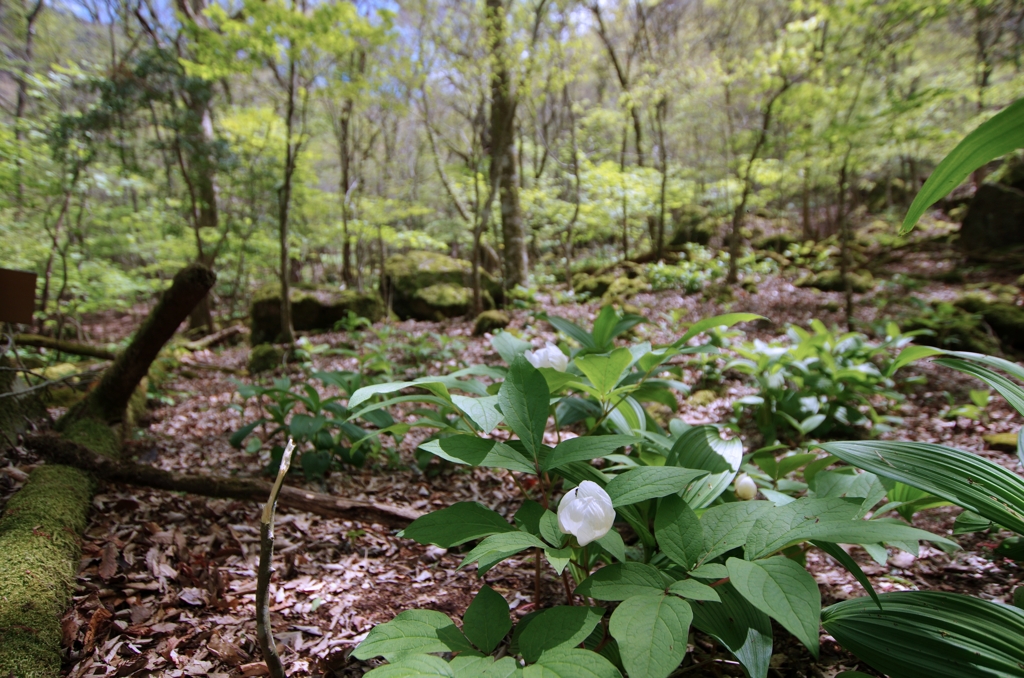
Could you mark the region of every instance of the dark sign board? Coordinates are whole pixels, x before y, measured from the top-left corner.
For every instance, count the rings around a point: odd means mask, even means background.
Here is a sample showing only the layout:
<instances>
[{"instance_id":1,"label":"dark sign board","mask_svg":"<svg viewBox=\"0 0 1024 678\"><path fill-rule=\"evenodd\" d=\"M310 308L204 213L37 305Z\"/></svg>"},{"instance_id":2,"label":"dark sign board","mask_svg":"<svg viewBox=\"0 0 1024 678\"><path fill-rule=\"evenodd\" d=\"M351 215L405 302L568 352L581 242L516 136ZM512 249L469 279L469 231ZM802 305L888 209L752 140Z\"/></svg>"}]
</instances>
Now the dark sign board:
<instances>
[{"instance_id":1,"label":"dark sign board","mask_svg":"<svg viewBox=\"0 0 1024 678\"><path fill-rule=\"evenodd\" d=\"M7 322L25 324L32 324L35 306L36 286L36 273L0 268L0 322Z\"/></svg>"}]
</instances>

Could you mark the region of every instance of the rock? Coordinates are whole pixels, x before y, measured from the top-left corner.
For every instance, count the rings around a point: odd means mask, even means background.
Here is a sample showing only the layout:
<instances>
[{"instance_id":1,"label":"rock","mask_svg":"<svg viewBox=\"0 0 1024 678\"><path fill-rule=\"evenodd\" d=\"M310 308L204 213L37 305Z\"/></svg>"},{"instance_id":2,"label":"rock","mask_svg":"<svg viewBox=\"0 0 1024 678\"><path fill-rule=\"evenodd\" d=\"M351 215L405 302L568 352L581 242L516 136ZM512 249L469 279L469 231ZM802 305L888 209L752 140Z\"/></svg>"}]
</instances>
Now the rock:
<instances>
[{"instance_id":1,"label":"rock","mask_svg":"<svg viewBox=\"0 0 1024 678\"><path fill-rule=\"evenodd\" d=\"M802 245L803 241L798 237L789 233L782 232L771 235L762 237L750 243L755 250L775 253L779 255L784 254L791 246L798 245ZM813 242L809 242L809 243L813 248Z\"/></svg>"},{"instance_id":2,"label":"rock","mask_svg":"<svg viewBox=\"0 0 1024 678\"><path fill-rule=\"evenodd\" d=\"M634 278L624 277L619 277L615 279L601 297L604 304L616 302L621 303L627 299L637 294L650 291L651 289L650 285L644 276Z\"/></svg>"},{"instance_id":3,"label":"rock","mask_svg":"<svg viewBox=\"0 0 1024 678\"><path fill-rule=\"evenodd\" d=\"M511 320L508 314L500 310L489 310L483 312L477 316L474 325L473 336L480 336L486 333L493 333L495 330L505 328L510 324Z\"/></svg>"},{"instance_id":4,"label":"rock","mask_svg":"<svg viewBox=\"0 0 1024 678\"><path fill-rule=\"evenodd\" d=\"M708 209L698 205L690 205L684 207L671 210L672 236L669 245L669 249L677 249L688 243L693 243L706 246L715 234L717 225Z\"/></svg>"},{"instance_id":5,"label":"rock","mask_svg":"<svg viewBox=\"0 0 1024 678\"><path fill-rule=\"evenodd\" d=\"M1002 184L986 183L981 186L971 201L960 230L959 246L969 254L979 254L991 251L1003 252L1016 246L1024 245L1024 191Z\"/></svg>"},{"instance_id":6,"label":"rock","mask_svg":"<svg viewBox=\"0 0 1024 678\"><path fill-rule=\"evenodd\" d=\"M999 433L995 434L982 435L983 440L990 449L997 451L1014 453L1017 449L1018 434L1014 433Z\"/></svg>"},{"instance_id":7,"label":"rock","mask_svg":"<svg viewBox=\"0 0 1024 678\"><path fill-rule=\"evenodd\" d=\"M1011 348L1018 351L1024 351L1024 309L1009 303L999 301L989 302L978 294L969 294L962 297L956 302L956 306L970 313L979 315L992 329L1004 347Z\"/></svg>"},{"instance_id":8,"label":"rock","mask_svg":"<svg viewBox=\"0 0 1024 678\"><path fill-rule=\"evenodd\" d=\"M386 259L381 287L385 297L390 296L392 310L402 319L436 320L442 318L464 315L472 304L472 266L470 262L434 252L414 251L403 254L394 255ZM481 284L484 307L489 309L503 303L504 297L500 283L486 271L481 270ZM458 300L464 297L468 299L461 313L454 312L459 305ZM442 307L433 307L431 299L442 303ZM444 286L429 292L425 290L436 286ZM466 292L455 292L453 288L461 288Z\"/></svg>"},{"instance_id":9,"label":"rock","mask_svg":"<svg viewBox=\"0 0 1024 678\"><path fill-rule=\"evenodd\" d=\"M466 315L469 311L473 301L471 288L449 283L438 283L416 291L408 307L411 317L418 319L438 321Z\"/></svg>"},{"instance_id":10,"label":"rock","mask_svg":"<svg viewBox=\"0 0 1024 678\"><path fill-rule=\"evenodd\" d=\"M803 277L794 284L799 287L811 287L825 291L844 291L843 281L839 271L835 270L829 270L814 274L810 274ZM874 287L874 280L870 273L865 271L861 273L852 273L848 274L853 292L862 293L869 291Z\"/></svg>"},{"instance_id":11,"label":"rock","mask_svg":"<svg viewBox=\"0 0 1024 678\"><path fill-rule=\"evenodd\" d=\"M291 293L293 329L299 331L322 330L333 330L337 322L346 318L349 312L373 322L382 320L385 310L383 301L378 294L361 293L353 290L318 289L306 290L292 288ZM276 285L263 288L254 297L251 308L251 345L256 346L276 340L280 333L280 288Z\"/></svg>"},{"instance_id":12,"label":"rock","mask_svg":"<svg viewBox=\"0 0 1024 678\"><path fill-rule=\"evenodd\" d=\"M272 344L264 343L253 347L250 353L248 364L248 369L251 374L256 374L272 370L281 364L283 357L283 352L278 348Z\"/></svg>"}]
</instances>

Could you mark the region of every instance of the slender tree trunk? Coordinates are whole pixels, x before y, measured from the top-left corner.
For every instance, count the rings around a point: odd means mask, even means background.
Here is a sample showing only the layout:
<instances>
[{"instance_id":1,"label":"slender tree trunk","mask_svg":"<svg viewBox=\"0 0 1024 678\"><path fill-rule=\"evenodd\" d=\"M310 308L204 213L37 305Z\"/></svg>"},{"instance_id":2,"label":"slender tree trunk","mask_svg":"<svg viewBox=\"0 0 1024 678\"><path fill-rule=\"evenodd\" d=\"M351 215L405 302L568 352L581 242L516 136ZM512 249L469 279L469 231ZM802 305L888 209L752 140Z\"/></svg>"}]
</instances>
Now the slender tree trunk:
<instances>
[{"instance_id":1,"label":"slender tree trunk","mask_svg":"<svg viewBox=\"0 0 1024 678\"><path fill-rule=\"evenodd\" d=\"M574 178L574 207L572 216L566 228L565 253L566 281L571 290L573 286L572 266L574 238L574 227L578 218L581 204L581 183L579 165L579 156L575 128L576 124L575 115L572 109L572 103L568 93L568 84L563 89L563 94L569 116L570 136L572 151L572 167Z\"/></svg>"},{"instance_id":2,"label":"slender tree trunk","mask_svg":"<svg viewBox=\"0 0 1024 678\"><path fill-rule=\"evenodd\" d=\"M24 137L24 131L21 124L26 112L28 101L28 81L33 69L35 24L44 6L44 0L38 0L35 5L26 15L26 29L22 68L16 71L17 94L14 121L14 127L17 181L16 185L15 214L15 219L20 219L24 200L24 180L23 175L24 159L22 153L21 143Z\"/></svg>"},{"instance_id":3,"label":"slender tree trunk","mask_svg":"<svg viewBox=\"0 0 1024 678\"><path fill-rule=\"evenodd\" d=\"M286 134L286 151L283 181L278 191L278 206L281 296L280 305L281 320L280 341L290 344L294 342L290 297L290 261L288 244L291 186L296 160L295 156L297 149L293 141L294 132L296 69L294 62L290 62L287 89Z\"/></svg>"},{"instance_id":4,"label":"slender tree trunk","mask_svg":"<svg viewBox=\"0 0 1024 678\"><path fill-rule=\"evenodd\" d=\"M517 101L513 92L506 45L506 20L503 0L487 0L486 7L492 65L491 82L491 114L490 135L491 173L498 172L497 177L491 176L491 183L498 185L500 202L505 264L505 287L510 288L527 283L529 268L527 245L518 192L517 162L515 148L515 122Z\"/></svg>"},{"instance_id":5,"label":"slender tree trunk","mask_svg":"<svg viewBox=\"0 0 1024 678\"><path fill-rule=\"evenodd\" d=\"M843 286L847 331L853 331L854 310L853 303L852 281L850 277L851 269L849 240L850 242L850 230L846 206L848 174L848 167L851 150L848 146L840 171L837 201L837 219L840 238L840 273Z\"/></svg>"},{"instance_id":6,"label":"slender tree trunk","mask_svg":"<svg viewBox=\"0 0 1024 678\"><path fill-rule=\"evenodd\" d=\"M664 130L665 117L667 113L667 103L666 99L661 99L657 105L656 115L659 149L661 181L659 199L659 213L657 225L657 234L655 248L655 252L659 261L663 258L664 254L665 223L666 219L667 184L668 161L665 135Z\"/></svg>"},{"instance_id":7,"label":"slender tree trunk","mask_svg":"<svg viewBox=\"0 0 1024 678\"><path fill-rule=\"evenodd\" d=\"M810 168L805 168L803 177L802 196L802 226L804 241L814 239L813 234L813 228L811 222L810 193Z\"/></svg>"}]
</instances>

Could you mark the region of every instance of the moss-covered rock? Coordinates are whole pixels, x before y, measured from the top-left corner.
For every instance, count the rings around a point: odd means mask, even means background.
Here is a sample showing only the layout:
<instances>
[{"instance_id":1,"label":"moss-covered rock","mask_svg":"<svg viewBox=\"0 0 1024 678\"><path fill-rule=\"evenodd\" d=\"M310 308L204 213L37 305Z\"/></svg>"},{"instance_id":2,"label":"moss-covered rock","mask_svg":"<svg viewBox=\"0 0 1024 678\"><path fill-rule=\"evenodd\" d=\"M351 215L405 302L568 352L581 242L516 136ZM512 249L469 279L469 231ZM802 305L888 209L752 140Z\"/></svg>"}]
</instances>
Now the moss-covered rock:
<instances>
[{"instance_id":1,"label":"moss-covered rock","mask_svg":"<svg viewBox=\"0 0 1024 678\"><path fill-rule=\"evenodd\" d=\"M255 374L270 371L281 365L283 357L283 352L277 347L271 344L265 343L253 347L250 352L248 363L248 369L251 374Z\"/></svg>"},{"instance_id":2,"label":"moss-covered rock","mask_svg":"<svg viewBox=\"0 0 1024 678\"><path fill-rule=\"evenodd\" d=\"M708 209L698 205L692 205L671 210L672 224L672 236L669 244L670 248L677 249L688 243L693 243L706 246L715 234L717 227L716 221Z\"/></svg>"},{"instance_id":3,"label":"moss-covered rock","mask_svg":"<svg viewBox=\"0 0 1024 678\"><path fill-rule=\"evenodd\" d=\"M983 439L989 449L1006 452L1015 452L1017 448L1018 438L1018 434L1014 433L999 433L995 434L982 435Z\"/></svg>"},{"instance_id":4,"label":"moss-covered rock","mask_svg":"<svg viewBox=\"0 0 1024 678\"><path fill-rule=\"evenodd\" d=\"M941 302L931 307L926 311L908 319L901 324L906 331L927 330L931 333L915 337L915 343L953 350L968 351L994 355L998 355L1001 351L999 340L983 324L981 316L946 302Z\"/></svg>"},{"instance_id":5,"label":"moss-covered rock","mask_svg":"<svg viewBox=\"0 0 1024 678\"><path fill-rule=\"evenodd\" d=\"M23 395L0 399L0 430L13 435L23 430L27 423L33 420L46 417L47 412L39 397L39 392L30 392ZM15 371L0 370L0 393L6 393L15 389L15 382L20 380ZM4 356L0 361L0 367L13 367L12 363ZM0 444L8 442L1 435Z\"/></svg>"},{"instance_id":6,"label":"moss-covered rock","mask_svg":"<svg viewBox=\"0 0 1024 678\"><path fill-rule=\"evenodd\" d=\"M87 474L77 469L61 466L40 466L34 470L25 486L9 500L0 523L0 675L27 678L58 676L61 668L61 618L70 601L80 555L79 534L84 530L92 493L92 484Z\"/></svg>"},{"instance_id":7,"label":"moss-covered rock","mask_svg":"<svg viewBox=\"0 0 1024 678\"><path fill-rule=\"evenodd\" d=\"M651 287L646 278L641 276L633 278L627 277L618 277L609 285L607 289L601 297L604 304L617 303L622 303L627 299L637 294L650 291Z\"/></svg>"},{"instance_id":8,"label":"moss-covered rock","mask_svg":"<svg viewBox=\"0 0 1024 678\"><path fill-rule=\"evenodd\" d=\"M1004 347L1011 348L1017 351L1024 351L1024 309L1012 304L1001 301L989 302L983 296L976 294L966 294L956 302L956 306L972 314L979 315L997 336Z\"/></svg>"},{"instance_id":9,"label":"moss-covered rock","mask_svg":"<svg viewBox=\"0 0 1024 678\"><path fill-rule=\"evenodd\" d=\"M411 316L419 319L437 321L467 315L473 302L472 290L460 285L448 283L438 283L416 291L409 306Z\"/></svg>"},{"instance_id":10,"label":"moss-covered rock","mask_svg":"<svg viewBox=\"0 0 1024 678\"><path fill-rule=\"evenodd\" d=\"M390 298L391 308L402 319L416 319L431 320L440 317L451 317L446 309L428 307L421 291L436 285L446 285L466 288L471 301L472 266L470 262L434 252L414 251L391 256L385 262L381 288L385 298ZM504 304L504 294L500 283L486 271L480 270L484 307L491 308ZM441 295L441 290L435 290L430 296ZM443 296L447 299L453 295L448 293Z\"/></svg>"},{"instance_id":11,"label":"moss-covered rock","mask_svg":"<svg viewBox=\"0 0 1024 678\"><path fill-rule=\"evenodd\" d=\"M688 404L695 407L701 407L709 405L720 397L713 391L709 390L699 390L691 394L687 401Z\"/></svg>"},{"instance_id":12,"label":"moss-covered rock","mask_svg":"<svg viewBox=\"0 0 1024 678\"><path fill-rule=\"evenodd\" d=\"M332 330L338 322L346 318L350 312L375 323L384 317L385 309L381 296L374 293L362 293L352 290L318 289L309 290L292 289L290 293L292 306L292 328L299 331ZM275 341L280 333L280 287L275 285L262 288L253 298L250 314L251 320L251 332L250 341L253 346Z\"/></svg>"},{"instance_id":13,"label":"moss-covered rock","mask_svg":"<svg viewBox=\"0 0 1024 678\"><path fill-rule=\"evenodd\" d=\"M485 311L478 315L475 321L473 332L474 336L480 336L486 333L492 333L497 330L507 327L511 323L511 318L505 311L498 310Z\"/></svg>"},{"instance_id":14,"label":"moss-covered rock","mask_svg":"<svg viewBox=\"0 0 1024 678\"><path fill-rule=\"evenodd\" d=\"M95 418L84 417L70 421L61 432L66 439L84 446L96 453L116 460L120 455L122 442L119 433L120 427L112 427Z\"/></svg>"},{"instance_id":15,"label":"moss-covered rock","mask_svg":"<svg viewBox=\"0 0 1024 678\"><path fill-rule=\"evenodd\" d=\"M759 238L751 242L753 249L780 254L784 254L790 247L795 246L803 245L802 239L791 233L781 232Z\"/></svg>"},{"instance_id":16,"label":"moss-covered rock","mask_svg":"<svg viewBox=\"0 0 1024 678\"><path fill-rule=\"evenodd\" d=\"M589 298L595 298L603 296L618 278L616 274L608 273L609 274L595 275L579 274L574 276L573 285L574 292L578 295L588 295Z\"/></svg>"},{"instance_id":17,"label":"moss-covered rock","mask_svg":"<svg viewBox=\"0 0 1024 678\"><path fill-rule=\"evenodd\" d=\"M844 286L841 274L836 270L829 270L818 273L809 274L796 281L796 287L812 287L824 291L844 291ZM848 274L853 292L862 293L869 291L874 287L874 280L870 273L866 272L853 272Z\"/></svg>"}]
</instances>

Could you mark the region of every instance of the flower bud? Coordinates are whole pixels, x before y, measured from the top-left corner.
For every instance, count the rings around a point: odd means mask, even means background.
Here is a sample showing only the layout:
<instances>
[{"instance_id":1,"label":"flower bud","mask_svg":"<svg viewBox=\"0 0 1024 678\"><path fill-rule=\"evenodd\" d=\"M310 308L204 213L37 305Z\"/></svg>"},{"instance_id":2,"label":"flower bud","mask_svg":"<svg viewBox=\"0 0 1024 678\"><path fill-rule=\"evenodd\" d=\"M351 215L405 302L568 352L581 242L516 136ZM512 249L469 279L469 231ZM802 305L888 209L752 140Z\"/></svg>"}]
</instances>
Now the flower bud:
<instances>
[{"instance_id":1,"label":"flower bud","mask_svg":"<svg viewBox=\"0 0 1024 678\"><path fill-rule=\"evenodd\" d=\"M536 351L528 350L524 353L524 357L536 368L549 367L561 372L565 372L568 365L568 357L556 346L552 342L547 342L545 347Z\"/></svg>"},{"instance_id":2,"label":"flower bud","mask_svg":"<svg viewBox=\"0 0 1024 678\"><path fill-rule=\"evenodd\" d=\"M614 520L615 513L610 496L597 484L591 481L584 480L576 487L567 492L560 501L557 514L559 527L562 533L574 535L581 547L589 543L602 537L610 531Z\"/></svg>"},{"instance_id":3,"label":"flower bud","mask_svg":"<svg viewBox=\"0 0 1024 678\"><path fill-rule=\"evenodd\" d=\"M745 501L754 499L757 496L758 488L755 482L750 476L745 473L739 473L735 480L735 493L738 498Z\"/></svg>"}]
</instances>

